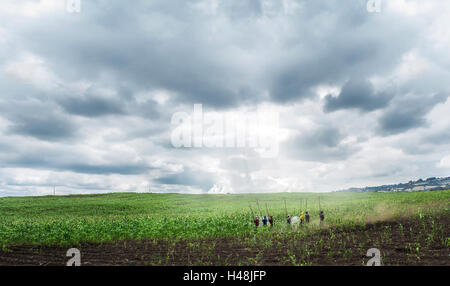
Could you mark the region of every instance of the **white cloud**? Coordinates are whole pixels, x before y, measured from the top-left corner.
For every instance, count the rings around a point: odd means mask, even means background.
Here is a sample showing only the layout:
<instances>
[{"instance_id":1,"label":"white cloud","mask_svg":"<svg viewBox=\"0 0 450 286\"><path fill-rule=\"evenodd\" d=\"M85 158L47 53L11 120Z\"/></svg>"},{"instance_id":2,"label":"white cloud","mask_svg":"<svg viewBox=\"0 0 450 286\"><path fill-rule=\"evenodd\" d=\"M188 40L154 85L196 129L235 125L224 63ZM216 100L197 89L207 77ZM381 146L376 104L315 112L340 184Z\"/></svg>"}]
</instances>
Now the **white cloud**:
<instances>
[{"instance_id":1,"label":"white cloud","mask_svg":"<svg viewBox=\"0 0 450 286\"><path fill-rule=\"evenodd\" d=\"M410 80L413 80L423 74L426 73L430 66L430 63L425 58L421 57L415 51L411 51L406 54L402 57L401 63L399 65L394 71L393 77L402 82L406 82Z\"/></svg>"},{"instance_id":2,"label":"white cloud","mask_svg":"<svg viewBox=\"0 0 450 286\"><path fill-rule=\"evenodd\" d=\"M39 17L42 18L46 16L50 13L60 12L61 13L68 13L65 9L65 0L16 0L14 1L2 1L0 5L0 15L11 15L25 17L31 17L35 18Z\"/></svg>"},{"instance_id":3,"label":"white cloud","mask_svg":"<svg viewBox=\"0 0 450 286\"><path fill-rule=\"evenodd\" d=\"M416 16L420 14L425 14L435 9L440 5L441 1L429 0L431 1L421 1L399 0L391 0L382 2L387 6L388 11L392 11L400 14L404 14L410 16Z\"/></svg>"},{"instance_id":4,"label":"white cloud","mask_svg":"<svg viewBox=\"0 0 450 286\"><path fill-rule=\"evenodd\" d=\"M450 169L450 155L448 155L444 157L439 161L438 167L440 168L443 168Z\"/></svg>"},{"instance_id":5,"label":"white cloud","mask_svg":"<svg viewBox=\"0 0 450 286\"><path fill-rule=\"evenodd\" d=\"M53 90L58 88L59 84L59 80L57 76L52 72L47 67L44 59L30 53L25 53L17 60L8 62L3 68L4 73L11 78L17 80L25 82L23 83L31 84L39 88L47 90Z\"/></svg>"}]
</instances>

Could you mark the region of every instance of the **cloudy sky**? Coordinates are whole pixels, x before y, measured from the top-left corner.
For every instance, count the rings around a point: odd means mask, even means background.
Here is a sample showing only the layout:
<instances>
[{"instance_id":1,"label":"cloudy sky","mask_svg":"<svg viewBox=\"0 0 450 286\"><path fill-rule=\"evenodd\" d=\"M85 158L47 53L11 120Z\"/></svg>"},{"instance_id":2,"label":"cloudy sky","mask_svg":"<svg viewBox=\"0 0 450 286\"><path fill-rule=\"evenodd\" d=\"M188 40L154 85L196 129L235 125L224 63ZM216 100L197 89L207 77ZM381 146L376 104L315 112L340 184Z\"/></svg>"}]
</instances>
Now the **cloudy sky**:
<instances>
[{"instance_id":1,"label":"cloudy sky","mask_svg":"<svg viewBox=\"0 0 450 286\"><path fill-rule=\"evenodd\" d=\"M211 193L329 191L350 187L395 183L433 176L450 176L450 1L432 0L383 0L380 13L368 12L366 0L286 1L256 0L183 0L121 1L81 0L81 10L67 9L65 0L2 0L0 6L0 196L51 194L55 185L57 194L132 191ZM204 112L241 113L267 108L279 114L278 130L269 134L280 144L278 154L268 159L252 148L175 148L171 142L174 126L172 119L176 112L192 113L194 104L202 104Z\"/></svg>"}]
</instances>

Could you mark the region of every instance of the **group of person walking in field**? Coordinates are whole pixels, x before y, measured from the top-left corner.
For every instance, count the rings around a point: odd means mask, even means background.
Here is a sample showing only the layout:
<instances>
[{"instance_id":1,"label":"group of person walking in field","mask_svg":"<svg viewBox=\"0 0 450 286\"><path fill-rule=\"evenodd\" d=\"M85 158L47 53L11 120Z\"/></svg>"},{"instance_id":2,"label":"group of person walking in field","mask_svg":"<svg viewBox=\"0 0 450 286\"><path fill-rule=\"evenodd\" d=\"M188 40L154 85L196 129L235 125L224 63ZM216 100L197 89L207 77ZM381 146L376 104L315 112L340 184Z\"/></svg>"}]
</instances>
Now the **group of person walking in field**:
<instances>
[{"instance_id":1,"label":"group of person walking in field","mask_svg":"<svg viewBox=\"0 0 450 286\"><path fill-rule=\"evenodd\" d=\"M310 214L307 210L306 212L301 211L299 216L292 217L288 214L286 200L284 200L284 204L286 215L286 221L288 225L295 224L302 224L310 222ZM250 210L254 218L253 222L256 227L259 227L261 222L263 227L268 226L273 227L274 223L274 219L273 216L268 216L264 215L261 220L258 216L255 216L252 208L250 203L249 205ZM320 196L318 199L318 204L320 212L319 213L320 223L324 222L325 217L324 212L321 208L320 203ZM305 204L303 204L303 198L300 201L300 209L308 209L308 201L309 200L305 199ZM260 213L262 213L258 200L256 204ZM266 209L267 213L270 213L269 209L266 202Z\"/></svg>"},{"instance_id":2,"label":"group of person walking in field","mask_svg":"<svg viewBox=\"0 0 450 286\"><path fill-rule=\"evenodd\" d=\"M266 217L268 216L264 216L261 221L262 221L262 225L265 226L270 225L270 227L273 227L273 216L269 216L269 218ZM253 222L254 222L255 226L258 227L260 222L259 218L260 217L256 216Z\"/></svg>"},{"instance_id":3,"label":"group of person walking in field","mask_svg":"<svg viewBox=\"0 0 450 286\"><path fill-rule=\"evenodd\" d=\"M301 224L310 222L310 215L308 211L304 212L306 213L301 212L299 218L299 223ZM273 216L269 216L267 219L267 216L264 216L261 221L263 226L267 226L268 225L273 228L274 223ZM256 216L253 222L257 228L260 224L260 220L258 216ZM319 215L320 221L321 222L325 221L324 220L325 216L323 211L320 211ZM288 214L286 218L286 222L290 225L292 223L292 219L290 215Z\"/></svg>"}]
</instances>

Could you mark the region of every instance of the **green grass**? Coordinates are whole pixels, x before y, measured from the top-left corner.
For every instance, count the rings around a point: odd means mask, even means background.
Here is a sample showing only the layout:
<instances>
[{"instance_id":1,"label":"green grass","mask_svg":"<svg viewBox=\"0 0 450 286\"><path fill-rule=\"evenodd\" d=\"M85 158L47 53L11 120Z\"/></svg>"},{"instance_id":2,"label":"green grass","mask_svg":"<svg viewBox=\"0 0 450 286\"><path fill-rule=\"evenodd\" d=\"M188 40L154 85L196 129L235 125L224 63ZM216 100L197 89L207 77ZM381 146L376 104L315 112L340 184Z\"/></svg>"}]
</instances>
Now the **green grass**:
<instances>
[{"instance_id":1,"label":"green grass","mask_svg":"<svg viewBox=\"0 0 450 286\"><path fill-rule=\"evenodd\" d=\"M49 245L76 245L83 242L107 242L128 239L172 239L176 238L187 239L226 237L247 237L255 233L260 236L295 232L299 234L310 233L324 227L361 225L367 222L387 220L401 216L410 216L431 213L449 213L450 190L442 191L411 193L329 193L323 194L307 193L217 195L147 194L120 193L99 195L31 197L18 197L0 198L0 245L4 247L22 244ZM301 206L299 199L303 199L302 209L308 208L311 215L311 224L297 228L288 228L284 222L285 213L284 200L286 200L288 212L292 215L298 215ZM248 205L252 204L253 211L260 215L256 203L257 199L264 216L267 202L270 214L274 216L276 226L272 229L255 229L252 224L252 218ZM326 213L326 223L320 227L318 215L319 209L318 201L319 195L321 207Z\"/></svg>"}]
</instances>

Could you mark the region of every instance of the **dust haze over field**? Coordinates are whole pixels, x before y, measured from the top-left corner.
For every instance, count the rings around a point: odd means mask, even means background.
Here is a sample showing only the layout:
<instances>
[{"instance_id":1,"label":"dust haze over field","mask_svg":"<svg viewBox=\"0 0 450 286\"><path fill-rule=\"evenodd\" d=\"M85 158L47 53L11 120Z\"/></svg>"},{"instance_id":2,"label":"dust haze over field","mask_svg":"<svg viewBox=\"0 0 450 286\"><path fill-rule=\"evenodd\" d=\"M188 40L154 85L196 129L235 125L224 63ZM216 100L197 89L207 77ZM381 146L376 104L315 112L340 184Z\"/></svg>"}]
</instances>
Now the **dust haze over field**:
<instances>
[{"instance_id":1,"label":"dust haze over field","mask_svg":"<svg viewBox=\"0 0 450 286\"><path fill-rule=\"evenodd\" d=\"M450 2L446 1L383 1L379 14L367 10L366 1L235 0L171 1L82 1L79 13L67 10L60 0L19 0L0 2L0 196L50 195L55 187L57 194L120 192L242 193L255 192L318 192L407 181L420 178L448 176L450 170L449 29ZM194 104L202 104L204 112L247 112L262 107L279 113L279 130L270 136L279 142L279 153L273 158L264 158L252 148L175 148L171 143L172 117L175 112L192 113Z\"/></svg>"}]
</instances>

